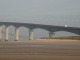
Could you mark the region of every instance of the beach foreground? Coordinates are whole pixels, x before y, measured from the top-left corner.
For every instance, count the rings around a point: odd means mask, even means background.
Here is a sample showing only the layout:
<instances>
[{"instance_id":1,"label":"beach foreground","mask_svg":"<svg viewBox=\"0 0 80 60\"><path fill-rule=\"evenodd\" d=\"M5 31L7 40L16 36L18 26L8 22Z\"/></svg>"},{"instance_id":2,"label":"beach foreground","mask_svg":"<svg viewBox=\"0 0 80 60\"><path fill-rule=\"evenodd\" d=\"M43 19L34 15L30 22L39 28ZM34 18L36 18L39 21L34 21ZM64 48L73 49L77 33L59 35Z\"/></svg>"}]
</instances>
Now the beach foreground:
<instances>
[{"instance_id":1,"label":"beach foreground","mask_svg":"<svg viewBox=\"0 0 80 60\"><path fill-rule=\"evenodd\" d=\"M56 39L58 40L54 39L56 40L39 40L27 41L23 41L9 42L0 42L0 60L80 60L80 41L78 40L62 40Z\"/></svg>"}]
</instances>

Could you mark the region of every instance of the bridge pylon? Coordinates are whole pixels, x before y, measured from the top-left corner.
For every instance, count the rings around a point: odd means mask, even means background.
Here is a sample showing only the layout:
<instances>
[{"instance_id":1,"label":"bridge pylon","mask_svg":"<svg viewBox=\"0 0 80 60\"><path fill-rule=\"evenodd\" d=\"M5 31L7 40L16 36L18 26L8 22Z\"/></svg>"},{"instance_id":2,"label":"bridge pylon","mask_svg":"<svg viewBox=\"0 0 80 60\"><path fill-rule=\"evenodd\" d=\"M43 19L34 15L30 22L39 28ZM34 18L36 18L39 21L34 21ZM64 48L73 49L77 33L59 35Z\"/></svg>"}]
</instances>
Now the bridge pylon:
<instances>
[{"instance_id":1,"label":"bridge pylon","mask_svg":"<svg viewBox=\"0 0 80 60\"><path fill-rule=\"evenodd\" d=\"M19 39L19 27L16 27L15 30L15 41L18 41Z\"/></svg>"},{"instance_id":2,"label":"bridge pylon","mask_svg":"<svg viewBox=\"0 0 80 60\"><path fill-rule=\"evenodd\" d=\"M6 36L5 41L8 41L9 37L9 26L6 26L5 30L6 28Z\"/></svg>"},{"instance_id":3,"label":"bridge pylon","mask_svg":"<svg viewBox=\"0 0 80 60\"><path fill-rule=\"evenodd\" d=\"M49 32L49 38L54 38L54 34L56 33L52 32Z\"/></svg>"},{"instance_id":4,"label":"bridge pylon","mask_svg":"<svg viewBox=\"0 0 80 60\"><path fill-rule=\"evenodd\" d=\"M33 29L30 29L29 32L29 40L33 40Z\"/></svg>"}]
</instances>

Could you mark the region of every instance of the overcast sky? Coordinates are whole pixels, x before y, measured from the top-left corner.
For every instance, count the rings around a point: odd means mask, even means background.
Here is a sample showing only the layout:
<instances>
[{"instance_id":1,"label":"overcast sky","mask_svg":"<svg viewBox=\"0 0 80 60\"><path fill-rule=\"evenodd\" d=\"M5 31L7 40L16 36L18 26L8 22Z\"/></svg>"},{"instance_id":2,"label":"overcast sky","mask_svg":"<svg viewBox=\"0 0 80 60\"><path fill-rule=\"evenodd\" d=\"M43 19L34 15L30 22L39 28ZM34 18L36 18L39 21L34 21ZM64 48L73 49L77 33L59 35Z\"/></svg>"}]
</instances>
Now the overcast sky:
<instances>
[{"instance_id":1,"label":"overcast sky","mask_svg":"<svg viewBox=\"0 0 80 60\"><path fill-rule=\"evenodd\" d=\"M57 18L62 18L67 19L65 18L70 19L80 19L79 15L80 17L80 0L0 0L0 15L3 16L12 16L16 17L14 16L27 17L43 17L41 18L45 17L48 18L48 17L52 18L56 17Z\"/></svg>"},{"instance_id":2,"label":"overcast sky","mask_svg":"<svg viewBox=\"0 0 80 60\"><path fill-rule=\"evenodd\" d=\"M68 22L65 22L66 23L70 25L71 26L75 25L74 23L78 24L76 25L79 26L79 21L80 23L79 19L80 21L80 0L0 0L0 21L10 21L25 22L29 22L33 23L31 22L37 23L41 23L46 24L44 23L49 24L58 25L62 24L65 25L64 23L64 19L65 20L67 21L68 19ZM74 21L77 20L77 23ZM32 20L30 19L31 17L32 19ZM57 21L60 20L62 21ZM53 22L52 20L53 18ZM11 18L13 19L10 19Z\"/></svg>"}]
</instances>

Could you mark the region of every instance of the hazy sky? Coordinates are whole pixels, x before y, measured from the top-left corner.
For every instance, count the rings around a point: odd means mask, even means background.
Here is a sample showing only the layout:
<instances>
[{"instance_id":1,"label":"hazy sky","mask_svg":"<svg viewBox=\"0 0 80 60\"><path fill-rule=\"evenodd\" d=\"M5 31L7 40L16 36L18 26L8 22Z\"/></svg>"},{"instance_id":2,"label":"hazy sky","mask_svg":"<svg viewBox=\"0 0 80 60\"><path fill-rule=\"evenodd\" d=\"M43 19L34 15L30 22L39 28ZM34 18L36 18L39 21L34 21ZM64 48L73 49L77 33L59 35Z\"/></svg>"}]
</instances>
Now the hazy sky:
<instances>
[{"instance_id":1,"label":"hazy sky","mask_svg":"<svg viewBox=\"0 0 80 60\"><path fill-rule=\"evenodd\" d=\"M12 16L16 17L14 16L26 17L30 16L31 17L44 17L48 18L48 17L52 18L56 17L57 18L62 18L67 19L65 18L70 19L70 18L73 19L80 19L79 15L80 17L80 0L0 0L0 15L3 16Z\"/></svg>"},{"instance_id":2,"label":"hazy sky","mask_svg":"<svg viewBox=\"0 0 80 60\"><path fill-rule=\"evenodd\" d=\"M64 22L64 20L68 20L68 22L65 22L71 26L73 26L75 22L76 19L77 21L77 26L79 26L79 21L80 23L79 19L80 21L80 0L0 0L0 21L15 21L19 22L17 21L22 22L29 22L33 23L31 22L37 23L41 23L45 24L44 23L48 24L52 24L55 25L53 24L58 25L58 24L61 25L59 24L65 25ZM30 19L31 17L32 19L32 20ZM60 20L62 21L57 21ZM47 22L46 20L47 18ZM53 18L53 22L52 20Z\"/></svg>"}]
</instances>

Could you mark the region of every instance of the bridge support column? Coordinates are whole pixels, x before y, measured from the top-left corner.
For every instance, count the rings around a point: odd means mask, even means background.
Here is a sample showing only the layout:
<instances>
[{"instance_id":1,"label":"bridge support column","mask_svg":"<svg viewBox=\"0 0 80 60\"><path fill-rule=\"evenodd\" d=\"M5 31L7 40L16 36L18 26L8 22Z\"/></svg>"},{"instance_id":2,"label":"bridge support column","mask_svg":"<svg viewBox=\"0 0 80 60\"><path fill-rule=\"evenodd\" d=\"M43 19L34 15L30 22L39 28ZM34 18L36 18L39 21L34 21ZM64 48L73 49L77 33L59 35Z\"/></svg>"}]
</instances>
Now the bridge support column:
<instances>
[{"instance_id":1,"label":"bridge support column","mask_svg":"<svg viewBox=\"0 0 80 60\"><path fill-rule=\"evenodd\" d=\"M15 29L15 41L18 41L19 39L19 28L17 26Z\"/></svg>"},{"instance_id":2,"label":"bridge support column","mask_svg":"<svg viewBox=\"0 0 80 60\"><path fill-rule=\"evenodd\" d=\"M9 37L9 26L6 26L6 36L5 41L8 41Z\"/></svg>"},{"instance_id":3,"label":"bridge support column","mask_svg":"<svg viewBox=\"0 0 80 60\"><path fill-rule=\"evenodd\" d=\"M53 32L49 32L49 38L53 38L55 33Z\"/></svg>"},{"instance_id":4,"label":"bridge support column","mask_svg":"<svg viewBox=\"0 0 80 60\"><path fill-rule=\"evenodd\" d=\"M0 42L2 38L2 26L0 26Z\"/></svg>"},{"instance_id":5,"label":"bridge support column","mask_svg":"<svg viewBox=\"0 0 80 60\"><path fill-rule=\"evenodd\" d=\"M29 40L33 40L33 29L30 29L29 32Z\"/></svg>"}]
</instances>

